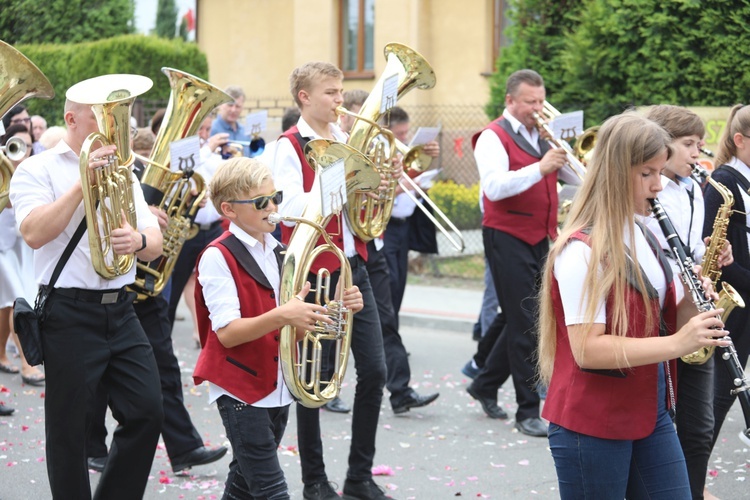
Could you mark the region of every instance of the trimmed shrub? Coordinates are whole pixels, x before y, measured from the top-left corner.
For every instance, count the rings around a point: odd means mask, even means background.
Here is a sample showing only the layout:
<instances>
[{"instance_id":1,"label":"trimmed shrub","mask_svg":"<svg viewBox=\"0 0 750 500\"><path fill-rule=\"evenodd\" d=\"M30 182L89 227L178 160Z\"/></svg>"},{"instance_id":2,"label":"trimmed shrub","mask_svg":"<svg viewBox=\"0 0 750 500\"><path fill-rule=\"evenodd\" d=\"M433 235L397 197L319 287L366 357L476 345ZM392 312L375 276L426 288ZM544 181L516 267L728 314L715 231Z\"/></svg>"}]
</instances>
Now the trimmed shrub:
<instances>
[{"instance_id":1,"label":"trimmed shrub","mask_svg":"<svg viewBox=\"0 0 750 500\"><path fill-rule=\"evenodd\" d=\"M481 227L481 223L482 215L478 205L479 195L479 183L469 186L458 184L451 180L436 182L430 189L427 194L455 225L460 229L476 229Z\"/></svg>"}]
</instances>

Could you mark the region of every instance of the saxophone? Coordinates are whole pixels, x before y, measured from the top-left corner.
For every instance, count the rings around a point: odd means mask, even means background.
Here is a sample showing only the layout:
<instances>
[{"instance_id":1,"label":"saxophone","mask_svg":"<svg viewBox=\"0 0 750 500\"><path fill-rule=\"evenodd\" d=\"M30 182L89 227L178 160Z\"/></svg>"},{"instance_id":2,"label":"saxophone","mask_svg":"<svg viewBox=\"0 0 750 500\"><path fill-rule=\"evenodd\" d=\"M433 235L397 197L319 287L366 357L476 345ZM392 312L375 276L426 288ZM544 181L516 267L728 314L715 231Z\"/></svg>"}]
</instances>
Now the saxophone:
<instances>
[{"instance_id":1,"label":"saxophone","mask_svg":"<svg viewBox=\"0 0 750 500\"><path fill-rule=\"evenodd\" d=\"M733 194L722 184L712 179L709 173L698 164L693 164L693 177L700 183L707 181L716 189L725 201L720 207L715 218L709 244L701 262L702 274L710 278L715 288L716 287L722 272L718 264L718 257L726 242L727 229L734 202ZM718 307L723 307L725 311L721 318L724 323L735 306L744 308L744 302L732 286L723 281ZM699 365L706 363L714 353L715 346L704 347L693 353L682 357L682 362Z\"/></svg>"}]
</instances>

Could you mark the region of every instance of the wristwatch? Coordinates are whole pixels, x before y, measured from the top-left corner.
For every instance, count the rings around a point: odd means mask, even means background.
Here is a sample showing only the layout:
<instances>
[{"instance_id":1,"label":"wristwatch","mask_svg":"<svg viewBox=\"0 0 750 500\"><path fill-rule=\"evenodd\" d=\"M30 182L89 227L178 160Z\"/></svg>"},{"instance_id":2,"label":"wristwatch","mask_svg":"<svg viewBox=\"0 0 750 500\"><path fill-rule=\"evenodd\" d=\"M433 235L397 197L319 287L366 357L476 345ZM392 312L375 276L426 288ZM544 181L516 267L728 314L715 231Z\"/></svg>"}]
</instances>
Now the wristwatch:
<instances>
[{"instance_id":1,"label":"wristwatch","mask_svg":"<svg viewBox=\"0 0 750 500\"><path fill-rule=\"evenodd\" d=\"M147 244L146 235L143 233L141 233L142 241L142 246L135 252L139 252L146 248Z\"/></svg>"}]
</instances>

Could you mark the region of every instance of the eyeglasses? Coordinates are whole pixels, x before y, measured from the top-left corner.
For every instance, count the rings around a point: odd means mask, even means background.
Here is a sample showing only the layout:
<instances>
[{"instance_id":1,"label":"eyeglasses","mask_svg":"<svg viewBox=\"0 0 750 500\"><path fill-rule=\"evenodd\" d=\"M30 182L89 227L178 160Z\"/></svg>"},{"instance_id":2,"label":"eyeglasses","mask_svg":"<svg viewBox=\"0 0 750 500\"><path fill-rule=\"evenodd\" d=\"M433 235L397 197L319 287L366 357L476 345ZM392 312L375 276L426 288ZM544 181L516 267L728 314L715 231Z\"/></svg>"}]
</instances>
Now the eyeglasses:
<instances>
[{"instance_id":1,"label":"eyeglasses","mask_svg":"<svg viewBox=\"0 0 750 500\"><path fill-rule=\"evenodd\" d=\"M27 118L15 118L11 119L10 123L14 125L16 124L20 124L24 123L25 124L29 124L31 121L30 117L25 117Z\"/></svg>"},{"instance_id":2,"label":"eyeglasses","mask_svg":"<svg viewBox=\"0 0 750 500\"><path fill-rule=\"evenodd\" d=\"M256 210L260 211L266 209L271 200L276 206L280 205L283 200L283 191L277 191L269 195L265 195L246 200L230 200L229 203L249 204L253 204Z\"/></svg>"}]
</instances>

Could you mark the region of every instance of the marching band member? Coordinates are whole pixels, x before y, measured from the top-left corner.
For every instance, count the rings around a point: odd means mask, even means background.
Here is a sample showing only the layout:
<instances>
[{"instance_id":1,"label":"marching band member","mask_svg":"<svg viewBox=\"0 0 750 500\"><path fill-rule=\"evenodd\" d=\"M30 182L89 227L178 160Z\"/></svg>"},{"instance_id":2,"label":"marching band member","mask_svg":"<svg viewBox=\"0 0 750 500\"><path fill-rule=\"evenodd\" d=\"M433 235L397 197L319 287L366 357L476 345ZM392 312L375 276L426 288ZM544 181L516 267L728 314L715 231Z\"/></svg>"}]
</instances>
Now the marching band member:
<instances>
[{"instance_id":1,"label":"marching band member","mask_svg":"<svg viewBox=\"0 0 750 500\"><path fill-rule=\"evenodd\" d=\"M723 325L717 315L722 309L698 314L691 299L676 302L671 269L656 239L641 221L650 214L650 201L663 189L660 176L669 157L669 135L657 124L632 112L609 118L599 131L596 151L560 236L551 250L544 271L541 298L539 341L539 370L542 381L550 384L543 415L549 422L549 439L562 499L690 498L690 488L684 459L670 415L674 402L675 358L691 353L705 345L727 345L724 341L712 339ZM713 290L707 277L702 281L706 290Z\"/></svg>"},{"instance_id":2,"label":"marching band member","mask_svg":"<svg viewBox=\"0 0 750 500\"><path fill-rule=\"evenodd\" d=\"M100 382L110 395L114 415L121 424L114 433L112 451L96 490L96 498L142 498L151 467L163 417L159 376L151 347L133 309L134 293L126 291L125 286L134 283L135 266L127 273L109 281L100 277L92 267L88 237L82 237L75 247L47 300L42 334L47 380L45 403L47 467L52 496L56 498L91 498L86 452L86 414L89 401ZM57 262L85 215L79 160L82 145L89 134L99 131L92 107L67 100L64 114L68 134L58 145L27 160L17 169L11 181L10 198L16 212L16 222L24 239L35 251L35 270L38 283L46 287ZM133 190L138 223L136 229L125 223L111 232L111 243L115 253L121 255L134 254L141 260L150 261L162 253L162 236L156 219L149 210L138 183L134 181ZM115 145L101 146L90 154L89 170L103 167L115 150Z\"/></svg>"}]
</instances>

